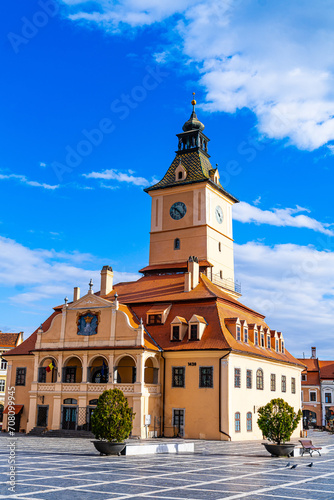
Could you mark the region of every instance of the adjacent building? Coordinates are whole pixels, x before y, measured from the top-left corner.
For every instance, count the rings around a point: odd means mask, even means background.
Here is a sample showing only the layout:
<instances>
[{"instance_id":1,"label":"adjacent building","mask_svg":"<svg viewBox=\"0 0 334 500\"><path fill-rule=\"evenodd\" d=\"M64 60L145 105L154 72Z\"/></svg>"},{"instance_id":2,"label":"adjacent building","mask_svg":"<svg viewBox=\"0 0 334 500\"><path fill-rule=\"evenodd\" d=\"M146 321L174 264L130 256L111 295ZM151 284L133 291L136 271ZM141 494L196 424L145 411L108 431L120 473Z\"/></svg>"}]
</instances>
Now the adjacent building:
<instances>
[{"instance_id":1,"label":"adjacent building","mask_svg":"<svg viewBox=\"0 0 334 500\"><path fill-rule=\"evenodd\" d=\"M333 426L334 418L334 361L322 361L317 358L316 353L316 347L311 347L311 359L299 359L305 365L305 369L302 373L301 379L302 393L303 423L304 427L315 426Z\"/></svg>"},{"instance_id":2,"label":"adjacent building","mask_svg":"<svg viewBox=\"0 0 334 500\"><path fill-rule=\"evenodd\" d=\"M203 133L204 127L197 117L193 100L193 112L178 136L178 146L175 158L161 181L146 190L152 199L150 250L149 265L140 270L142 276L138 281L114 284L112 268L103 266L99 292L94 293L92 282L82 298L78 288L74 288L73 301L55 307L53 313L27 340L7 354L10 384L16 388L16 427L27 433L35 427L54 429L89 430L91 415L103 390L117 387L123 391L135 413L133 436L181 436L189 438L232 440L260 439L262 435L257 426L257 409L273 398L282 397L298 411L301 406L301 373L305 365L288 352L283 334L267 324L263 315L240 302L241 290L234 276L232 221L232 206L239 201L220 185L218 169L211 166L208 150L209 138ZM299 437L300 427L294 434Z\"/></svg>"},{"instance_id":3,"label":"adjacent building","mask_svg":"<svg viewBox=\"0 0 334 500\"><path fill-rule=\"evenodd\" d=\"M23 339L23 332L15 333L4 333L0 331L0 427L1 429L3 419L3 415L5 400L6 383L7 375L7 362L5 356L6 352L12 349L22 343Z\"/></svg>"}]
</instances>

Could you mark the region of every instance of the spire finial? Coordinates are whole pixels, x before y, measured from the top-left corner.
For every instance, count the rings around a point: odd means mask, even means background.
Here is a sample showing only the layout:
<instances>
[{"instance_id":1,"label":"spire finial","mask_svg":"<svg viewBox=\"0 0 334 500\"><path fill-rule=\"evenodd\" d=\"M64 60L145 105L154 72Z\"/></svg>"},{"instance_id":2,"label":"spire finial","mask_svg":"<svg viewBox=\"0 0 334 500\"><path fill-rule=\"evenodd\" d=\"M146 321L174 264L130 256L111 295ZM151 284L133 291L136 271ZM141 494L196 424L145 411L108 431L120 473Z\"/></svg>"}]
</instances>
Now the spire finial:
<instances>
[{"instance_id":1,"label":"spire finial","mask_svg":"<svg viewBox=\"0 0 334 500\"><path fill-rule=\"evenodd\" d=\"M89 286L89 291L92 292L93 285L93 281L94 280L90 279Z\"/></svg>"},{"instance_id":2,"label":"spire finial","mask_svg":"<svg viewBox=\"0 0 334 500\"><path fill-rule=\"evenodd\" d=\"M196 101L194 97L195 96L195 92L191 93L193 94L193 101L192 99L191 103L193 106L193 112L195 112L195 109Z\"/></svg>"}]
</instances>

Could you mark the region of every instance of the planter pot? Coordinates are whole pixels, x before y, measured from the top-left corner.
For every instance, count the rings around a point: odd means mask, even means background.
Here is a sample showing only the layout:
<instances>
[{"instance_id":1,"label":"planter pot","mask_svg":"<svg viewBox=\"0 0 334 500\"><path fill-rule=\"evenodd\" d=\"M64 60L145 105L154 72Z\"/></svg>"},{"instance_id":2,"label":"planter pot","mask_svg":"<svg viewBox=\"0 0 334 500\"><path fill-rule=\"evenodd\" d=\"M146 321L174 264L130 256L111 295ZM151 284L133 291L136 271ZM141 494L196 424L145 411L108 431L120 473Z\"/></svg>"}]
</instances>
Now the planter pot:
<instances>
[{"instance_id":1,"label":"planter pot","mask_svg":"<svg viewBox=\"0 0 334 500\"><path fill-rule=\"evenodd\" d=\"M125 447L127 443L119 443L104 441L98 440L96 441L92 441L95 447L100 453L102 455L120 455L122 451Z\"/></svg>"},{"instance_id":2,"label":"planter pot","mask_svg":"<svg viewBox=\"0 0 334 500\"><path fill-rule=\"evenodd\" d=\"M279 456L277 457L284 456L292 456L292 454L296 445L291 443L279 444L262 443L265 447L268 452L273 456Z\"/></svg>"}]
</instances>

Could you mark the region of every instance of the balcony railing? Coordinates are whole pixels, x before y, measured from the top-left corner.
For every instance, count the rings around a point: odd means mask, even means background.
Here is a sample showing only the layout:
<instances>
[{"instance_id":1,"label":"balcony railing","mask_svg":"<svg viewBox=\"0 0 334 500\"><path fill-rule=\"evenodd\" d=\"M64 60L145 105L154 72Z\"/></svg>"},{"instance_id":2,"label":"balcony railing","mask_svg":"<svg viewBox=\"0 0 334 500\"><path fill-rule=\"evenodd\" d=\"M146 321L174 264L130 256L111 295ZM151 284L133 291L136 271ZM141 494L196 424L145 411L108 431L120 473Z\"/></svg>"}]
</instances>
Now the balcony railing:
<instances>
[{"instance_id":1,"label":"balcony railing","mask_svg":"<svg viewBox=\"0 0 334 500\"><path fill-rule=\"evenodd\" d=\"M236 293L241 294L241 285L239 282L235 282L231 279L221 278L219 274L213 274L211 280L213 283L225 289Z\"/></svg>"}]
</instances>

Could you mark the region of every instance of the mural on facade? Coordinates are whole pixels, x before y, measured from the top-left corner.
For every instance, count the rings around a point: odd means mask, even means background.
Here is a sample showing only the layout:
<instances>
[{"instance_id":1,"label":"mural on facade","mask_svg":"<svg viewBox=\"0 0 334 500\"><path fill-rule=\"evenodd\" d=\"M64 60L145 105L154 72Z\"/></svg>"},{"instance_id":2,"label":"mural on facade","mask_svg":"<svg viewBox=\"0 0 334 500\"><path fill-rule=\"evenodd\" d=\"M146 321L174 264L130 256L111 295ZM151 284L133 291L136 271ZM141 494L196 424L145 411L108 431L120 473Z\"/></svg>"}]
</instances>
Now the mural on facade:
<instances>
[{"instance_id":1,"label":"mural on facade","mask_svg":"<svg viewBox=\"0 0 334 500\"><path fill-rule=\"evenodd\" d=\"M89 336L97 334L97 332L98 318L96 314L95 315L91 313L87 313L80 316L78 322L78 329L77 334L80 335Z\"/></svg>"}]
</instances>

